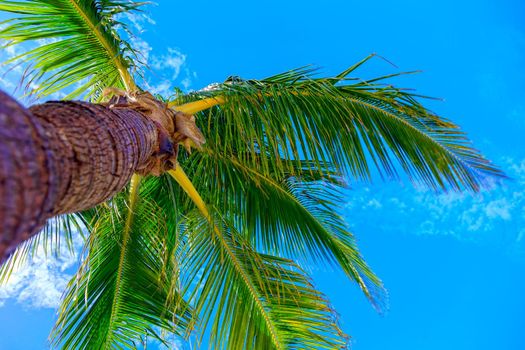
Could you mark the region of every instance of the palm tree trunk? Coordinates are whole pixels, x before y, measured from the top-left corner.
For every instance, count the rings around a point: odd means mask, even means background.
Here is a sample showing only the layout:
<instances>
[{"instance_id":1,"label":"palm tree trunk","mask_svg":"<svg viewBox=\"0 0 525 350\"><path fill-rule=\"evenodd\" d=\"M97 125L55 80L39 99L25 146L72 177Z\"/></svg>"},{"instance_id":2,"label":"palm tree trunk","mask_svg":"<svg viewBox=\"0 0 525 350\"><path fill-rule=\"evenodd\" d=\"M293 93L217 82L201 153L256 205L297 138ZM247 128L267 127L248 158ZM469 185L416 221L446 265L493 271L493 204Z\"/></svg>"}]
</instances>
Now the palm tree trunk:
<instances>
[{"instance_id":1,"label":"palm tree trunk","mask_svg":"<svg viewBox=\"0 0 525 350\"><path fill-rule=\"evenodd\" d=\"M128 182L135 171L146 163L158 148L159 139L156 124L138 112L127 108L110 109L102 105L70 101L50 102L25 108L0 90L0 262L6 258L18 244L36 234L51 216L84 210L104 201L122 189Z\"/></svg>"}]
</instances>

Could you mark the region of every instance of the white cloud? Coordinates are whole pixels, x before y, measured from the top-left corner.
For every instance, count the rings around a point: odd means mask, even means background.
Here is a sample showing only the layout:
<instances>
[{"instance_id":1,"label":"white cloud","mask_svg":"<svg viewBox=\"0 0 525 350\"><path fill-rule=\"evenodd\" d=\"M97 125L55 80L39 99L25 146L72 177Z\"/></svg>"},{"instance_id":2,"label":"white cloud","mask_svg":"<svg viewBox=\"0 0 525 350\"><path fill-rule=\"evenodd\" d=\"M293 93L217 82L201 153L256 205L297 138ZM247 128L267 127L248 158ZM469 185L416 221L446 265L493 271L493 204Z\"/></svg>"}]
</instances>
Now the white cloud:
<instances>
[{"instance_id":1,"label":"white cloud","mask_svg":"<svg viewBox=\"0 0 525 350\"><path fill-rule=\"evenodd\" d=\"M155 21L144 12L135 12L131 13L125 13L117 17L118 20L125 20L129 25L134 34L131 38L126 33L122 33L138 53L139 59L142 63L151 68L151 71L147 72L146 77L142 82L147 90L153 93L168 96L172 94L176 85L181 85L185 90L189 90L193 81L197 77L196 73L190 70L187 63L187 55L180 50L176 48L169 47L158 50L154 53L152 47L144 40L140 36L145 32L147 27L155 24Z\"/></svg>"},{"instance_id":2,"label":"white cloud","mask_svg":"<svg viewBox=\"0 0 525 350\"><path fill-rule=\"evenodd\" d=\"M15 86L14 82L9 79L6 79L1 76L0 77L0 88L4 89L11 90L15 88Z\"/></svg>"},{"instance_id":3,"label":"white cloud","mask_svg":"<svg viewBox=\"0 0 525 350\"><path fill-rule=\"evenodd\" d=\"M172 85L170 81L166 80L161 80L163 81L157 81L155 85L149 86L148 91L151 93L155 94L168 95L171 91Z\"/></svg>"},{"instance_id":4,"label":"white cloud","mask_svg":"<svg viewBox=\"0 0 525 350\"><path fill-rule=\"evenodd\" d=\"M78 265L78 259L76 254L68 251L64 246L58 256L48 255L45 254L43 248L39 247L34 257L27 262L16 268L11 274L7 283L0 285L0 307L9 299L15 300L25 307L34 308L57 308L59 304L61 296L67 284L73 273L72 269ZM82 244L80 236L75 242L76 251L79 251Z\"/></svg>"},{"instance_id":5,"label":"white cloud","mask_svg":"<svg viewBox=\"0 0 525 350\"><path fill-rule=\"evenodd\" d=\"M376 199L372 199L367 202L366 206L371 208L378 209L382 208L382 204Z\"/></svg>"},{"instance_id":6,"label":"white cloud","mask_svg":"<svg viewBox=\"0 0 525 350\"><path fill-rule=\"evenodd\" d=\"M147 64L149 60L150 54L152 47L146 41L139 39L135 40L134 39L133 45L134 49L138 52L139 61L140 60L145 64Z\"/></svg>"},{"instance_id":7,"label":"white cloud","mask_svg":"<svg viewBox=\"0 0 525 350\"><path fill-rule=\"evenodd\" d=\"M513 180L494 185L478 194L460 193L454 192L439 194L423 189L404 188L396 183L386 183L378 185L356 185L349 193L350 202L346 206L348 219L355 232L366 229L397 233L408 233L422 235L449 235L461 240L467 240L485 244L505 244L510 251L525 253L525 182L525 159L518 161L508 157L499 162ZM382 211L389 215L382 215ZM381 215L379 220L376 215Z\"/></svg>"},{"instance_id":8,"label":"white cloud","mask_svg":"<svg viewBox=\"0 0 525 350\"><path fill-rule=\"evenodd\" d=\"M180 73L181 69L185 64L187 56L181 52L177 49L172 48L168 48L167 53L159 56L153 56L152 59L151 65L155 70L162 71L164 75L170 72L171 74L171 79L173 80L177 79Z\"/></svg>"},{"instance_id":9,"label":"white cloud","mask_svg":"<svg viewBox=\"0 0 525 350\"><path fill-rule=\"evenodd\" d=\"M11 64L7 65L3 62L5 62L19 54L21 52L17 46L8 46L1 50L0 51L0 89L4 90L5 92L13 94L16 90L20 82L23 72L23 68L19 65ZM0 39L0 48L7 44L7 41Z\"/></svg>"},{"instance_id":10,"label":"white cloud","mask_svg":"<svg viewBox=\"0 0 525 350\"><path fill-rule=\"evenodd\" d=\"M123 15L134 30L134 31L138 33L142 33L143 32L145 27L150 25L154 25L157 23L145 12L124 12ZM119 19L117 16L117 20Z\"/></svg>"},{"instance_id":11,"label":"white cloud","mask_svg":"<svg viewBox=\"0 0 525 350\"><path fill-rule=\"evenodd\" d=\"M511 220L511 215L510 211L512 210L513 206L506 198L501 198L496 200L491 201L485 206L484 210L487 217L491 219L500 218L504 220Z\"/></svg>"},{"instance_id":12,"label":"white cloud","mask_svg":"<svg viewBox=\"0 0 525 350\"><path fill-rule=\"evenodd\" d=\"M149 65L152 70L151 74L148 74L145 84L148 91L166 96L173 94L175 85L180 85L185 90L189 90L193 82L193 79L197 77L197 74L188 67L187 60L187 55L183 53L178 49L172 48L167 48L165 53L159 55L152 53L150 56Z\"/></svg>"},{"instance_id":13,"label":"white cloud","mask_svg":"<svg viewBox=\"0 0 525 350\"><path fill-rule=\"evenodd\" d=\"M152 69L145 72L146 78L138 83L144 88L154 93L163 95L167 97L174 93L174 87L178 85L188 92L197 74L190 69L187 62L187 55L177 48L166 48L154 54L151 46L140 37L148 26L156 23L144 12L138 13L125 13L116 19L128 22L134 33L131 37L129 32L121 31L122 37L130 43L137 53L139 62ZM26 65L19 62L14 62L8 66L0 65L0 89L19 97L24 90L20 84L21 79L25 72ZM34 47L27 44L8 46L0 52L0 62L4 62ZM43 39L37 40L36 45L42 45L50 43L58 39ZM59 92L45 99L61 99L66 95ZM23 102L30 104L40 102L32 98L26 98ZM6 44L6 40L0 40L0 46Z\"/></svg>"},{"instance_id":14,"label":"white cloud","mask_svg":"<svg viewBox=\"0 0 525 350\"><path fill-rule=\"evenodd\" d=\"M155 349L164 350L187 350L192 349L192 340L187 341L179 336L171 334L172 335L164 335L164 341L170 346L168 347L156 339L152 338L148 338L147 344L149 349L151 347Z\"/></svg>"}]
</instances>

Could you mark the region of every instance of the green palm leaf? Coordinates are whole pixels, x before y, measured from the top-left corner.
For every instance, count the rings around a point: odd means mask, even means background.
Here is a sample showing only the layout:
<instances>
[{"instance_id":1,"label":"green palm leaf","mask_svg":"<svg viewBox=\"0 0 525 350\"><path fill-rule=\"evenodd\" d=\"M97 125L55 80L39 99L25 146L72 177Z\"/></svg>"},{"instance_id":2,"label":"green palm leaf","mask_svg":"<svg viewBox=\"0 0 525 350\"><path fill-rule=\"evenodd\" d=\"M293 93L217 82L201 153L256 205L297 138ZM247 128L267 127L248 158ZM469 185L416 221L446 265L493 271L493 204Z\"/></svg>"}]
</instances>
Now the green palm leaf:
<instances>
[{"instance_id":1,"label":"green palm leaf","mask_svg":"<svg viewBox=\"0 0 525 350\"><path fill-rule=\"evenodd\" d=\"M315 263L322 262L342 268L349 278L357 282L365 294L378 309L382 310L386 297L381 281L374 274L362 258L344 221L337 213L337 206L344 201L340 192L343 184L332 170L323 168L324 178L305 171L312 163L302 162L301 169L295 169L292 173L301 175L265 174L242 163L232 156L226 157L209 149L205 149L192 158L188 172L207 202L219 208L220 212L231 221L238 230L244 233L247 240L260 251L279 256L300 259ZM213 144L207 147L215 148Z\"/></svg>"},{"instance_id":2,"label":"green palm leaf","mask_svg":"<svg viewBox=\"0 0 525 350\"><path fill-rule=\"evenodd\" d=\"M339 328L335 314L326 300L313 286L310 280L298 266L290 260L255 252L243 236L219 216L214 215L213 225L200 215L190 216L185 229L188 240L182 259L186 273L185 283L191 301L195 303L195 312L201 315L204 328L211 321L210 346L215 349L331 349L344 347L348 339Z\"/></svg>"},{"instance_id":3,"label":"green palm leaf","mask_svg":"<svg viewBox=\"0 0 525 350\"><path fill-rule=\"evenodd\" d=\"M8 40L8 45L12 45L44 39L48 42L11 59L8 64L22 60L30 65L26 79L27 86L33 86L33 91L38 97L48 95L73 85L73 90L66 98L74 98L87 93L87 96L98 96L104 87L124 87L134 90L135 86L128 70L138 70L137 53L133 50L130 44L122 40L117 33L117 29L126 30L125 24L115 21L115 15L127 11L132 11L144 4L121 0L36 0L32 1L0 1L0 10L15 13L17 17L4 22L5 26L0 32L0 38Z\"/></svg>"},{"instance_id":4,"label":"green palm leaf","mask_svg":"<svg viewBox=\"0 0 525 350\"><path fill-rule=\"evenodd\" d=\"M176 241L171 240L165 225L163 212L156 204L137 197L128 202L122 195L114 199L108 208L100 207L87 249L87 256L77 275L71 280L62 304L59 317L53 335L54 345L66 348L84 349L135 348L135 344L145 334L161 340L158 330L181 335L185 333L190 317L188 305L181 298L177 284L177 263L173 260ZM127 215L132 210L133 216Z\"/></svg>"},{"instance_id":5,"label":"green palm leaf","mask_svg":"<svg viewBox=\"0 0 525 350\"><path fill-rule=\"evenodd\" d=\"M303 169L300 164L304 159L313 162L306 172L323 172L324 164L333 164L337 172L360 179L370 179L372 164L383 174L389 177L397 177L399 165L413 181L418 182L435 189L467 189L478 191L488 176L504 176L473 148L464 134L455 124L428 111L415 99L419 96L401 89L378 83L391 76L364 81L348 78L349 74L367 60L363 61L334 77L316 79L311 68L303 68L261 80L245 80L238 78L231 78L224 83L182 98L175 103L201 100L205 98L215 98L219 105L200 115L201 125L208 139L212 139L217 147L216 151L228 156L235 156L241 163L257 169L265 175L280 170L283 174Z\"/></svg>"},{"instance_id":6,"label":"green palm leaf","mask_svg":"<svg viewBox=\"0 0 525 350\"><path fill-rule=\"evenodd\" d=\"M382 302L382 284L363 261L343 220L337 215L338 191L344 187L339 178L349 175L358 179L369 179L374 167L387 177L397 177L400 166L412 180L436 189L479 189L487 175L503 175L474 149L456 125L426 110L416 99L420 96L381 83L394 75L363 81L348 76L370 58L366 58L335 77L318 78L315 69L304 67L261 80L244 80L235 76L204 91L181 97L175 103L198 101L210 110L198 114L198 121L208 140L205 148L194 156L182 156L179 163L187 170L198 191L187 197L188 189L196 190L187 178L181 188L169 177L144 179L141 188L136 175L129 194L122 193L111 202L81 214L91 230L82 267L68 287L54 333L54 345L70 348L132 348L145 334L162 340L159 331L188 335L198 321L210 335L212 347L234 349L334 348L344 346L347 342L326 299L314 288L306 273L288 258L310 259L340 266L376 305ZM114 17L122 12L135 10L144 3L121 0L56 0L12 1L0 0L0 9L17 14L17 18L6 21L0 35L12 45L48 38L45 44L10 60L13 64L19 59L31 64L26 81L41 97L68 87L73 89L68 98L82 96L96 99L104 87L122 87L129 91L137 89L131 74L141 69L137 54L118 34L128 29Z\"/></svg>"}]
</instances>

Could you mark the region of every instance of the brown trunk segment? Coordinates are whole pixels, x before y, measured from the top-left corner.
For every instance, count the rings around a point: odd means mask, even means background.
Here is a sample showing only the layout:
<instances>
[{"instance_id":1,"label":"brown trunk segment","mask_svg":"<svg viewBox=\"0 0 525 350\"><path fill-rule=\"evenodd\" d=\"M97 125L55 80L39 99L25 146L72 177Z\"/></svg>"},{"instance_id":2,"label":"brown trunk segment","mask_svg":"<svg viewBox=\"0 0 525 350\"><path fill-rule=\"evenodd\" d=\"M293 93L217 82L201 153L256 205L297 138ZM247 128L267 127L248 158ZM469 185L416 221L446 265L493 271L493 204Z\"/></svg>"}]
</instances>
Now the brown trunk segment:
<instances>
[{"instance_id":1,"label":"brown trunk segment","mask_svg":"<svg viewBox=\"0 0 525 350\"><path fill-rule=\"evenodd\" d=\"M70 101L50 102L25 108L0 90L0 263L8 256L17 245L37 233L49 218L56 215L84 210L104 201L122 189L128 182L135 171L145 165L159 148L158 129L154 122L135 110L126 108L112 109L102 105Z\"/></svg>"}]
</instances>

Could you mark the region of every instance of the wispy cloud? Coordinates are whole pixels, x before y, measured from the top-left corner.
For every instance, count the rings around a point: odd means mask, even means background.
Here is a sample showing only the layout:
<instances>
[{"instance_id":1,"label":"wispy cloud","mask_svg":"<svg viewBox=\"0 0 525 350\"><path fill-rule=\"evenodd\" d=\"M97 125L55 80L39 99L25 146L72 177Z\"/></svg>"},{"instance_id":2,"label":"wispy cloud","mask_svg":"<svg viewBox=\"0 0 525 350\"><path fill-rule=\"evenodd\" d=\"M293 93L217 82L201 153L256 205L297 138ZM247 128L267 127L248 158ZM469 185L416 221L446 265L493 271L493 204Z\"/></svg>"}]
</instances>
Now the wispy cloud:
<instances>
[{"instance_id":1,"label":"wispy cloud","mask_svg":"<svg viewBox=\"0 0 525 350\"><path fill-rule=\"evenodd\" d=\"M177 48L169 47L154 50L141 36L146 32L148 26L154 25L155 21L145 12L123 13L124 20L131 26L135 36L128 38L134 48L139 54L139 59L149 70L142 82L147 90L153 93L168 96L174 93L175 86L181 87L186 91L190 89L194 80L197 76L196 72L192 71L187 61L187 55Z\"/></svg>"},{"instance_id":2,"label":"wispy cloud","mask_svg":"<svg viewBox=\"0 0 525 350\"><path fill-rule=\"evenodd\" d=\"M127 21L131 26L135 33L143 33L146 27L156 24L155 20L146 12L142 11L143 12L123 12L122 15Z\"/></svg>"},{"instance_id":3,"label":"wispy cloud","mask_svg":"<svg viewBox=\"0 0 525 350\"><path fill-rule=\"evenodd\" d=\"M358 185L347 194L350 200L347 204L345 213L351 225L357 233L362 230L423 235L446 235L483 244L496 244L510 251L525 255L525 193L525 159L518 161L506 157L500 163L505 165L505 169L513 180L484 191L478 194L458 193L454 192L438 194L422 189L416 189L396 183L389 183L372 185Z\"/></svg>"},{"instance_id":4,"label":"wispy cloud","mask_svg":"<svg viewBox=\"0 0 525 350\"><path fill-rule=\"evenodd\" d=\"M158 55L152 53L149 65L152 71L148 76L146 80L146 84L149 91L164 95L169 95L172 93L175 86L179 85L185 90L190 90L193 80L198 76L195 72L191 70L187 62L187 55L183 53L178 49L174 48L167 48L164 52Z\"/></svg>"},{"instance_id":5,"label":"wispy cloud","mask_svg":"<svg viewBox=\"0 0 525 350\"><path fill-rule=\"evenodd\" d=\"M43 248L39 247L35 255L25 263L15 269L9 278L8 282L0 286L0 308L8 299L15 300L26 308L58 308L61 296L67 284L74 272L74 268L78 265L78 259L77 254L70 252L67 248L63 247L58 255L46 255ZM75 242L76 251L80 251L82 243L80 236Z\"/></svg>"},{"instance_id":6,"label":"wispy cloud","mask_svg":"<svg viewBox=\"0 0 525 350\"><path fill-rule=\"evenodd\" d=\"M151 65L154 69L165 72L171 72L171 79L173 80L177 79L180 73L181 69L184 65L186 61L187 56L181 52L177 49L172 48L168 48L166 53L159 56L153 57Z\"/></svg>"},{"instance_id":7,"label":"wispy cloud","mask_svg":"<svg viewBox=\"0 0 525 350\"><path fill-rule=\"evenodd\" d=\"M16 62L14 62L9 65L3 63L12 59L21 53L21 48L14 46L7 46L4 50L0 50L0 89L12 94L15 93L20 84L21 79L23 74L23 68ZM0 39L0 47L4 47L8 42Z\"/></svg>"}]
</instances>

